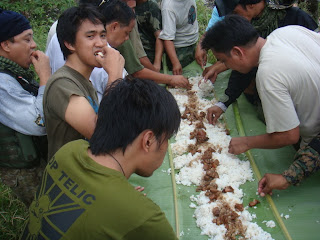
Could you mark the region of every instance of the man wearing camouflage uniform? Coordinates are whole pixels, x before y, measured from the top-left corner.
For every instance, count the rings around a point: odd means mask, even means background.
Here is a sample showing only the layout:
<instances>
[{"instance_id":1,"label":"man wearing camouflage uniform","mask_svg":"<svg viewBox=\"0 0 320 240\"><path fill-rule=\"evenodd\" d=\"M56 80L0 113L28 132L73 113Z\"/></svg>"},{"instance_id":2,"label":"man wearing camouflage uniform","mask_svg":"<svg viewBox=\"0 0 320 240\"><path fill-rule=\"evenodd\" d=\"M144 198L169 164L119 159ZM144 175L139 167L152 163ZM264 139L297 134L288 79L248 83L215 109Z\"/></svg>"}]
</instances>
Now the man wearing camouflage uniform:
<instances>
[{"instance_id":1,"label":"man wearing camouflage uniform","mask_svg":"<svg viewBox=\"0 0 320 240\"><path fill-rule=\"evenodd\" d=\"M151 0L137 0L137 5L135 9L136 17L141 40L145 51L148 57L153 64L157 71L160 71L163 51L164 49L162 40L158 38L162 28L162 24L161 11L157 3Z\"/></svg>"},{"instance_id":2,"label":"man wearing camouflage uniform","mask_svg":"<svg viewBox=\"0 0 320 240\"><path fill-rule=\"evenodd\" d=\"M34 50L37 46L33 39L33 32L28 20L22 15L12 11L8 11L0 9L0 79L1 81L0 90L0 177L2 182L11 188L16 195L28 206L32 202L44 169L47 149L46 138L46 130L44 126L43 115L42 99L46 83L51 74L48 57L42 52ZM40 79L40 85L33 80L33 72L28 69L32 63Z\"/></svg>"}]
</instances>

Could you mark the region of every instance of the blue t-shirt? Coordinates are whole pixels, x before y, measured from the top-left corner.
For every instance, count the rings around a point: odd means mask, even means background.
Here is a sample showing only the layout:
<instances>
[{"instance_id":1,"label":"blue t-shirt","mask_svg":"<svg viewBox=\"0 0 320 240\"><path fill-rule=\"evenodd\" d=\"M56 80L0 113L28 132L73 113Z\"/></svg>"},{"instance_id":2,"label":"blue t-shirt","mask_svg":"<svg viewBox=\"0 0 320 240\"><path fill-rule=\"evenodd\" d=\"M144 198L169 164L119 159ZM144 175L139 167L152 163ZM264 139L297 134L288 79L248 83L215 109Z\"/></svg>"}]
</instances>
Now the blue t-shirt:
<instances>
[{"instance_id":1,"label":"blue t-shirt","mask_svg":"<svg viewBox=\"0 0 320 240\"><path fill-rule=\"evenodd\" d=\"M217 22L223 19L225 17L220 17L219 15L216 7L214 7L212 13L211 19L210 19L207 27L206 30L207 31Z\"/></svg>"}]
</instances>

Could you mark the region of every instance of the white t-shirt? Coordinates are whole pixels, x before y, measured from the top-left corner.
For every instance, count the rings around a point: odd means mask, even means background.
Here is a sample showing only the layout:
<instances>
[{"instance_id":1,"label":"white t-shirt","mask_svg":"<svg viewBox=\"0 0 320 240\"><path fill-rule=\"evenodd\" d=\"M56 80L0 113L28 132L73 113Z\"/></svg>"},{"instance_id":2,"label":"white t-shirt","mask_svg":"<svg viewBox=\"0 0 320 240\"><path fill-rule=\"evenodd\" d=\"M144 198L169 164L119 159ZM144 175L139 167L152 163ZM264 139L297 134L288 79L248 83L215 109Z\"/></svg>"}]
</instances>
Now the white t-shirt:
<instances>
[{"instance_id":1,"label":"white t-shirt","mask_svg":"<svg viewBox=\"0 0 320 240\"><path fill-rule=\"evenodd\" d=\"M46 55L49 57L52 74L55 72L65 64L65 60L64 60L62 51L61 51L59 42L58 41L56 33L52 36L52 37L50 41L46 50ZM99 102L101 101L105 91L108 81L108 73L102 68L94 68L90 76L90 81L92 82L93 86L97 92ZM125 69L123 69L123 76L124 78L127 74L127 73Z\"/></svg>"},{"instance_id":2,"label":"white t-shirt","mask_svg":"<svg viewBox=\"0 0 320 240\"><path fill-rule=\"evenodd\" d=\"M313 137L320 133L320 34L314 32L300 26L287 26L276 30L267 37L267 40L261 51L259 61L259 66L256 79L258 92L262 102L268 133L287 131L299 126L302 139L301 146L307 145Z\"/></svg>"},{"instance_id":3,"label":"white t-shirt","mask_svg":"<svg viewBox=\"0 0 320 240\"><path fill-rule=\"evenodd\" d=\"M160 39L165 40L173 40L175 47L186 47L195 44L198 40L198 33L199 29L197 19L197 10L195 0L163 0L161 5L162 21L162 30L159 36Z\"/></svg>"}]
</instances>

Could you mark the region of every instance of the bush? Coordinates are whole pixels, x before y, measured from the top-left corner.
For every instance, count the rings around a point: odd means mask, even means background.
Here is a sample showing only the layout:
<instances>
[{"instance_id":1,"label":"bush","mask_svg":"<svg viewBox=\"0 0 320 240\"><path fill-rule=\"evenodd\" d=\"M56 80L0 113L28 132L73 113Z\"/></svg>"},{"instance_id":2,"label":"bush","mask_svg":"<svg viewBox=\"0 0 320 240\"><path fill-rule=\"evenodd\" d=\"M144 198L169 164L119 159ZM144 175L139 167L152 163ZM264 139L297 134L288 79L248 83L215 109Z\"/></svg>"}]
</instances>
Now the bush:
<instances>
[{"instance_id":1,"label":"bush","mask_svg":"<svg viewBox=\"0 0 320 240\"><path fill-rule=\"evenodd\" d=\"M62 12L64 10L76 4L71 0L63 0L65 1L60 0L52 1L32 0L22 1L24 0L2 0L0 4L0 8L1 8L18 12L26 16L31 23L34 33L34 39L38 45L38 49L43 51L45 50L47 35L51 25L54 23Z\"/></svg>"}]
</instances>

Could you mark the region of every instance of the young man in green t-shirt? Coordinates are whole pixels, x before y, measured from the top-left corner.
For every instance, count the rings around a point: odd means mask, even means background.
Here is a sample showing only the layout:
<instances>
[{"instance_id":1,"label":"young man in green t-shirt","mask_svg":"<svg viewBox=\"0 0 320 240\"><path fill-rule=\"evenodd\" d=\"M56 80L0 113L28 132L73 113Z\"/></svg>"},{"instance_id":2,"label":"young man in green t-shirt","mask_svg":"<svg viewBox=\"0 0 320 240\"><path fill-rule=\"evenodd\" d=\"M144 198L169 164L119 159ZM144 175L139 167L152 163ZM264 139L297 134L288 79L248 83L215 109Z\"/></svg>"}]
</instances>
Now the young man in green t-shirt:
<instances>
[{"instance_id":1,"label":"young man in green t-shirt","mask_svg":"<svg viewBox=\"0 0 320 240\"><path fill-rule=\"evenodd\" d=\"M47 239L126 239L131 240L142 239L165 240L177 239L176 235L164 214L158 206L131 185L127 179L134 173L148 178L162 163L168 147L168 139L177 132L180 124L180 113L174 97L164 88L150 80L130 79L121 79L113 83L108 89L100 104L96 128L89 142L82 140L73 141L62 147L50 161L45 171L43 180L29 211L30 217L21 239L34 239L40 237Z\"/></svg>"},{"instance_id":2,"label":"young man in green t-shirt","mask_svg":"<svg viewBox=\"0 0 320 240\"><path fill-rule=\"evenodd\" d=\"M104 16L94 8L85 6L71 8L61 15L58 21L57 28L57 36L61 49L66 60L65 65L56 71L48 81L44 94L43 104L48 140L48 159L51 159L58 149L68 142L79 139L90 139L95 127L97 115L97 111L99 104L96 91L93 86L89 78L92 72L95 67L102 68L108 73L108 77L110 82L122 77L124 64L124 60L118 51L107 46L107 42Z\"/></svg>"}]
</instances>

